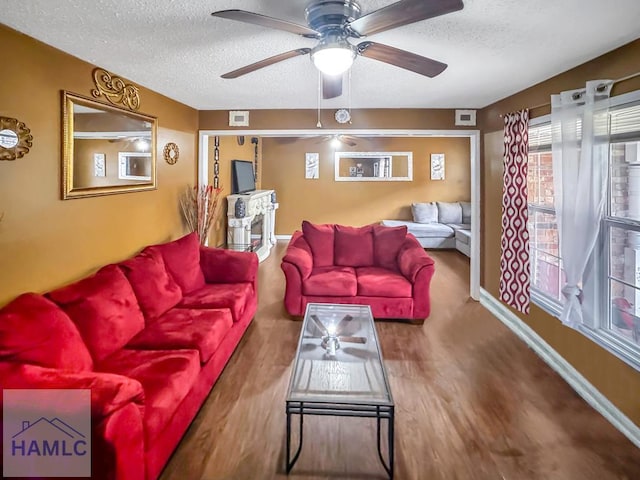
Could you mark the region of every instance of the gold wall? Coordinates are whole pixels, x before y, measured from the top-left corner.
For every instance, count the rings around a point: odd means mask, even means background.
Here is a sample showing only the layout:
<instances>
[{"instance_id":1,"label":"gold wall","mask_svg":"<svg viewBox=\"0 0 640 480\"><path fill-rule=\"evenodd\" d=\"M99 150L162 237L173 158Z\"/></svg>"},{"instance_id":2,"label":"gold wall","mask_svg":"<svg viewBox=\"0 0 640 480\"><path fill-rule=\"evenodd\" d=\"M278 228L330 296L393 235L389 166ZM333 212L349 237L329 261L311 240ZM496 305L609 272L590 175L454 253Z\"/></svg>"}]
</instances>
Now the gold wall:
<instances>
[{"instance_id":1,"label":"gold wall","mask_svg":"<svg viewBox=\"0 0 640 480\"><path fill-rule=\"evenodd\" d=\"M273 138L263 137L263 188L275 190L280 206L276 214L276 234L290 234L300 228L303 219L318 223L337 223L349 225L362 225L386 219L411 219L410 206L411 202L470 200L470 142L468 138L400 138L359 138L355 147L344 145L338 151L398 152L403 151L413 152L413 181L381 181L369 182L335 181L334 150L330 143L320 138ZM446 176L444 181L430 181L430 153L446 153ZM306 152L318 152L320 157L319 179L305 179L305 156Z\"/></svg>"},{"instance_id":2,"label":"gold wall","mask_svg":"<svg viewBox=\"0 0 640 480\"><path fill-rule=\"evenodd\" d=\"M19 119L29 127L33 136L33 146L29 154L16 161L0 161L0 213L5 212L0 225L0 305L25 291L46 291L79 278L107 263L123 260L148 244L170 240L185 233L178 203L178 194L186 185L195 183L198 111L144 88L140 88L141 112L158 117L158 190L61 201L62 104L61 91L66 90L89 97L93 86L92 71L94 66L0 25L0 44L3 50L3 70L0 76L0 115ZM174 165L169 165L162 159L162 148L168 142L178 143L180 150L180 160Z\"/></svg>"},{"instance_id":3,"label":"gold wall","mask_svg":"<svg viewBox=\"0 0 640 480\"><path fill-rule=\"evenodd\" d=\"M323 128L340 129L346 131L353 129L471 129L475 127L455 127L455 109L355 109L351 111L352 124L339 124L334 117L335 110L321 110L321 121ZM249 115L249 127L228 127L228 110L215 110L199 111L199 128L203 130L235 130L309 129L316 129L321 136L323 130L317 127L317 110L250 110Z\"/></svg>"},{"instance_id":4,"label":"gold wall","mask_svg":"<svg viewBox=\"0 0 640 480\"><path fill-rule=\"evenodd\" d=\"M503 170L502 161L503 138L500 114L549 102L550 95L561 91L583 87L587 80L621 78L637 72L640 68L640 39L627 45L485 108L478 115L483 132L484 154L482 160L482 219L483 231L481 248L482 254L482 286L495 297L499 297L499 283L502 179ZM640 426L640 373L573 329L563 326L559 320L533 305L528 316L514 312L585 377L590 382L636 424ZM640 77L615 85L612 95L617 95L640 88ZM531 111L533 117L549 113L550 108L546 106Z\"/></svg>"},{"instance_id":5,"label":"gold wall","mask_svg":"<svg viewBox=\"0 0 640 480\"><path fill-rule=\"evenodd\" d=\"M324 131L316 127L317 110L251 110L249 116L249 127L228 127L228 111L199 111L199 127L203 130L228 131L228 135L235 135L233 130L289 130L312 129L319 131L316 139L304 139L261 137L262 153L261 189L275 189L280 207L276 214L276 234L290 234L299 228L303 219L319 222L334 222L355 225L360 225L385 219L411 219L410 204L417 201L452 201L470 198L470 142L468 138L431 138L422 145L418 139L412 144L410 139L390 138L384 140L378 139L353 148L345 147L340 150L367 151L414 151L414 182L334 182L333 150L327 141L318 143ZM321 110L322 128L339 129L348 135L350 129L441 130L473 130L473 127L455 127L455 109L353 109L351 124L338 124L333 117L335 110ZM446 153L447 181L429 182L429 153ZM305 152L320 152L320 180L304 180Z\"/></svg>"}]
</instances>

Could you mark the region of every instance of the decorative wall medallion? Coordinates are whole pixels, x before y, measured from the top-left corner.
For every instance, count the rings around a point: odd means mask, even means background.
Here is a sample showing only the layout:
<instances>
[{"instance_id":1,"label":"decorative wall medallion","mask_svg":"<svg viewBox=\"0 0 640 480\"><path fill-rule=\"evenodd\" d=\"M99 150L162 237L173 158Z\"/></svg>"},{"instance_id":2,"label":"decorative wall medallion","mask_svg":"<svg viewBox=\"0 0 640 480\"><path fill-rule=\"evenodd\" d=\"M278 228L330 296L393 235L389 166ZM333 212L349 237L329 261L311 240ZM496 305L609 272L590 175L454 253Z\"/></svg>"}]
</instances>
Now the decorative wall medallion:
<instances>
[{"instance_id":1,"label":"decorative wall medallion","mask_svg":"<svg viewBox=\"0 0 640 480\"><path fill-rule=\"evenodd\" d=\"M164 158L167 163L171 165L175 164L179 158L179 149L176 143L170 142L165 145L163 151Z\"/></svg>"},{"instance_id":2,"label":"decorative wall medallion","mask_svg":"<svg viewBox=\"0 0 640 480\"><path fill-rule=\"evenodd\" d=\"M349 111L345 109L340 109L335 112L335 118L338 123L343 124L350 122L351 118Z\"/></svg>"},{"instance_id":3,"label":"decorative wall medallion","mask_svg":"<svg viewBox=\"0 0 640 480\"><path fill-rule=\"evenodd\" d=\"M30 129L23 123L14 118L0 116L0 160L14 160L22 157L27 154L32 146L33 137L30 133Z\"/></svg>"},{"instance_id":4,"label":"decorative wall medallion","mask_svg":"<svg viewBox=\"0 0 640 480\"><path fill-rule=\"evenodd\" d=\"M104 69L96 68L93 72L93 76L96 88L91 91L93 97L97 98L103 95L111 104L116 105L120 104L131 110L138 110L140 106L139 90L134 84L128 84L121 78L113 75Z\"/></svg>"}]
</instances>

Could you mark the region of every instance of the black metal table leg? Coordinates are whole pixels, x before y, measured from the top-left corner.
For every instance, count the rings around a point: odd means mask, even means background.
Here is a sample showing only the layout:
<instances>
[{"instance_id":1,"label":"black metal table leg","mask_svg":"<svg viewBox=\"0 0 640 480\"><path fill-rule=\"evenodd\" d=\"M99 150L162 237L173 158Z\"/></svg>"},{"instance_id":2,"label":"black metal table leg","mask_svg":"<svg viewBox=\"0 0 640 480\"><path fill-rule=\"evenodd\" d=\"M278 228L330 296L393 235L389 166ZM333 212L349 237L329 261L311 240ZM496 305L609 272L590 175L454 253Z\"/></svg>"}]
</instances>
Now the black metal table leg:
<instances>
[{"instance_id":1,"label":"black metal table leg","mask_svg":"<svg viewBox=\"0 0 640 480\"><path fill-rule=\"evenodd\" d=\"M291 470L296 462L301 452L302 445L303 441L303 420L304 416L302 412L303 406L301 402L300 406L300 410L299 414L300 418L299 425L299 442L298 447L294 456L292 460L290 460L291 454L290 455L291 432L291 416L290 405L287 404L286 421L287 425L286 452L286 473L288 474Z\"/></svg>"},{"instance_id":2,"label":"black metal table leg","mask_svg":"<svg viewBox=\"0 0 640 480\"><path fill-rule=\"evenodd\" d=\"M395 421L394 416L394 407L392 406L390 410L390 416L388 419L388 437L389 459L389 467L390 471L388 472L391 480L393 480L394 476L394 425Z\"/></svg>"},{"instance_id":3,"label":"black metal table leg","mask_svg":"<svg viewBox=\"0 0 640 480\"><path fill-rule=\"evenodd\" d=\"M389 464L386 463L382 454L381 443L381 416L380 407L376 407L377 436L377 446L379 458L382 465L389 476L390 479L393 479L394 473L394 427L393 429L394 421L394 413L393 406L390 410L387 418L388 426L388 446Z\"/></svg>"}]
</instances>

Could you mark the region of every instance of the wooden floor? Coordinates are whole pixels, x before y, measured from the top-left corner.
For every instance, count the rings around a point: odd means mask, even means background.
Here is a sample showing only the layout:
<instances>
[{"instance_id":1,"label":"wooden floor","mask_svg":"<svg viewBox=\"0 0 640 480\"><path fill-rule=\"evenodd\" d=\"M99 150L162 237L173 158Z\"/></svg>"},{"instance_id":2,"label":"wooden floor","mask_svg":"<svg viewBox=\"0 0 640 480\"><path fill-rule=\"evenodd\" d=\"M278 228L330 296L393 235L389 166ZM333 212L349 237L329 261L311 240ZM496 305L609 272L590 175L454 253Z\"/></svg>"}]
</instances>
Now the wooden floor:
<instances>
[{"instance_id":1,"label":"wooden floor","mask_svg":"<svg viewBox=\"0 0 640 480\"><path fill-rule=\"evenodd\" d=\"M514 479L607 480L640 479L640 451L583 400L554 372L501 323L468 297L469 260L457 251L431 251L437 265L432 287L432 314L422 326L382 320L376 323L396 406L396 478L421 480ZM256 318L164 471L161 480L232 479L284 479L285 396L301 323L290 319L283 308L284 277L279 265L286 243L279 243L270 257L260 265L260 300ZM377 457L373 419L305 417L303 451L289 479L386 479Z\"/></svg>"}]
</instances>

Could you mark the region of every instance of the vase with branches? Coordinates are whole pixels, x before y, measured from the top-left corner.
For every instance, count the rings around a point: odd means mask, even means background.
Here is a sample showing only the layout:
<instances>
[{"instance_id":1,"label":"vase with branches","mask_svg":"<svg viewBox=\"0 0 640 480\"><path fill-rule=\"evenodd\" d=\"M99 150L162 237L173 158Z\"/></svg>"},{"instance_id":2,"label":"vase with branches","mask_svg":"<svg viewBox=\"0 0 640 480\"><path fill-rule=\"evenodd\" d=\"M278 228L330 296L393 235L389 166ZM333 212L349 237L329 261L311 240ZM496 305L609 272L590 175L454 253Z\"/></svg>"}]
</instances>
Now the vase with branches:
<instances>
[{"instance_id":1,"label":"vase with branches","mask_svg":"<svg viewBox=\"0 0 640 480\"><path fill-rule=\"evenodd\" d=\"M188 187L180 198L180 203L184 218L190 231L197 233L201 245L205 244L218 213L219 200L222 188L215 188L211 185L199 185L201 186Z\"/></svg>"}]
</instances>

